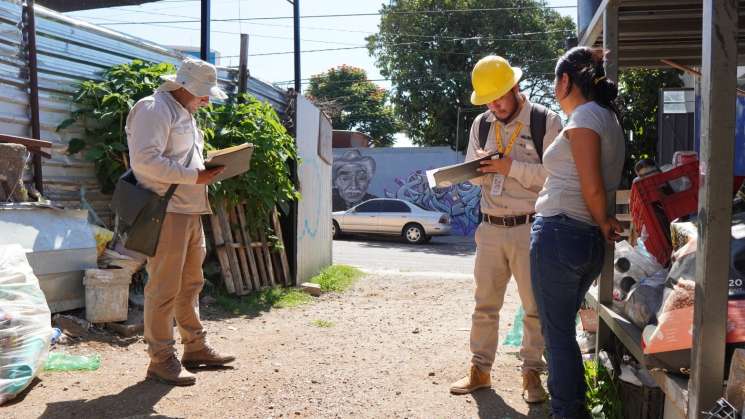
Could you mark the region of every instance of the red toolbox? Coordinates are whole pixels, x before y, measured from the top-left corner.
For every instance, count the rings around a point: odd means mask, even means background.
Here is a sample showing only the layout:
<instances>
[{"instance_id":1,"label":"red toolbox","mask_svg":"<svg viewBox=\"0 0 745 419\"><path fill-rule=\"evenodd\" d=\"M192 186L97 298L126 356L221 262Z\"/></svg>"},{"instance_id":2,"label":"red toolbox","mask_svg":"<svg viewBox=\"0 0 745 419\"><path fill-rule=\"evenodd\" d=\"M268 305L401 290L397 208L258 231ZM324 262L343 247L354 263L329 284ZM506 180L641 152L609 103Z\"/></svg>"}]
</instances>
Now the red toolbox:
<instances>
[{"instance_id":1,"label":"red toolbox","mask_svg":"<svg viewBox=\"0 0 745 419\"><path fill-rule=\"evenodd\" d=\"M632 186L630 198L630 210L636 231L640 234L645 226L648 237L644 243L646 248L663 266L667 266L670 260L672 248L670 240L670 234L669 223L677 218L696 213L698 209L699 169L699 161L695 160L676 167L668 171L652 175L635 181Z\"/></svg>"}]
</instances>

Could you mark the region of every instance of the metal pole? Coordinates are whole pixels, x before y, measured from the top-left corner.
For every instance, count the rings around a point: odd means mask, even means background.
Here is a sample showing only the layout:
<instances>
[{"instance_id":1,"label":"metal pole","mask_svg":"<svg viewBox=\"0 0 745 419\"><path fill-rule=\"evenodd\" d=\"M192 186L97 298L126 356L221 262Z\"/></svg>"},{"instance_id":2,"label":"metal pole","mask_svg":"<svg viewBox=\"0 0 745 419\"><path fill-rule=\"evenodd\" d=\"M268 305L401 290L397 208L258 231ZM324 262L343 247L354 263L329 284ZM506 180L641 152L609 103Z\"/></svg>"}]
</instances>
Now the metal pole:
<instances>
[{"instance_id":1,"label":"metal pole","mask_svg":"<svg viewBox=\"0 0 745 419\"><path fill-rule=\"evenodd\" d=\"M23 10L24 30L25 30L29 76L29 87L30 89L29 102L31 114L31 135L33 139L40 139L40 114L38 84L37 50L36 48L35 25L34 0L27 0ZM41 153L33 153L34 186L39 193L43 193L42 168Z\"/></svg>"},{"instance_id":2,"label":"metal pole","mask_svg":"<svg viewBox=\"0 0 745 419\"><path fill-rule=\"evenodd\" d=\"M698 210L698 245L696 257L696 279L693 328L693 345L691 359L691 378L689 384L688 418L698 418L702 411L709 410L722 395L725 357L732 204L733 163L735 131L738 13L738 0L703 0L702 50L701 141L700 184Z\"/></svg>"},{"instance_id":3,"label":"metal pole","mask_svg":"<svg viewBox=\"0 0 745 419\"><path fill-rule=\"evenodd\" d=\"M618 76L618 2L614 0L610 0L604 13L603 48L609 51L605 67L606 76L611 80L616 81ZM605 244L605 258L600 280L598 286L598 305L611 306L613 302L613 278L614 274L613 270L614 254L615 249L613 245ZM609 348L611 340L611 330L602 320L598 324L596 352L598 353ZM615 195L607 204L615 215L616 204ZM602 308L598 307L598 314Z\"/></svg>"},{"instance_id":4,"label":"metal pole","mask_svg":"<svg viewBox=\"0 0 745 419\"><path fill-rule=\"evenodd\" d=\"M201 0L201 28L200 51L200 58L204 61L209 61L210 45L210 8L210 0Z\"/></svg>"},{"instance_id":5,"label":"metal pole","mask_svg":"<svg viewBox=\"0 0 745 419\"><path fill-rule=\"evenodd\" d=\"M239 75L239 93L246 93L247 91L248 71L247 66L248 54L249 38L248 34L240 34L240 52Z\"/></svg>"},{"instance_id":6,"label":"metal pole","mask_svg":"<svg viewBox=\"0 0 745 419\"><path fill-rule=\"evenodd\" d=\"M299 0L293 0L293 11L294 33L294 63L295 85L295 90L301 95L301 87L300 48L300 24L299 17L300 19Z\"/></svg>"},{"instance_id":7,"label":"metal pole","mask_svg":"<svg viewBox=\"0 0 745 419\"><path fill-rule=\"evenodd\" d=\"M459 148L460 126L460 120L461 108L459 105L457 108L456 133L456 140L455 144L456 160L457 163L460 160L459 155Z\"/></svg>"}]
</instances>

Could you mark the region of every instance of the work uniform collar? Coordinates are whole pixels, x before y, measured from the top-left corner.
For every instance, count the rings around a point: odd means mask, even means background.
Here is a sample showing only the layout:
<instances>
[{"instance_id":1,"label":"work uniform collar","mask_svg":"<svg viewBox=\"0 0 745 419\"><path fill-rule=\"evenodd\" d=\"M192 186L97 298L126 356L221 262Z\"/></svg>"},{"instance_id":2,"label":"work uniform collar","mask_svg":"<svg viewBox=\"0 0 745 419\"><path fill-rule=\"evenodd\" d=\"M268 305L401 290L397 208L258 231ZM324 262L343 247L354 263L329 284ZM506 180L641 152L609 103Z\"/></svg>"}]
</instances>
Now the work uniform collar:
<instances>
[{"instance_id":1,"label":"work uniform collar","mask_svg":"<svg viewBox=\"0 0 745 419\"><path fill-rule=\"evenodd\" d=\"M531 103L526 96L522 93L520 93L521 98L522 96L523 102L521 108L518 113L516 117L512 119L509 123L503 125L507 127L511 127L515 125L518 120L525 126L529 126L530 122ZM491 112L489 112L486 118L488 122L492 123L496 121L501 124L503 123L497 120L496 116Z\"/></svg>"},{"instance_id":2,"label":"work uniform collar","mask_svg":"<svg viewBox=\"0 0 745 419\"><path fill-rule=\"evenodd\" d=\"M178 112L184 112L188 114L194 116L168 91L156 91L155 95L160 95L178 110Z\"/></svg>"}]
</instances>

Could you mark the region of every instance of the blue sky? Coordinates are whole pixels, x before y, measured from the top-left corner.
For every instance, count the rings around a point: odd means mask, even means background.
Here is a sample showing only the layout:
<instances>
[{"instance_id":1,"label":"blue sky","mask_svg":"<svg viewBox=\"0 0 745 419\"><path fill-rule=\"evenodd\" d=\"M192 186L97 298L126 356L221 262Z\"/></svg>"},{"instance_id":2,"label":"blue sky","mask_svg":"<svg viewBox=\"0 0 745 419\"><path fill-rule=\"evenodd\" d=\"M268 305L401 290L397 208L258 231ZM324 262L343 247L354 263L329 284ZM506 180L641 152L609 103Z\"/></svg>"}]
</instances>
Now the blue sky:
<instances>
[{"instance_id":1,"label":"blue sky","mask_svg":"<svg viewBox=\"0 0 745 419\"><path fill-rule=\"evenodd\" d=\"M280 83L282 87L290 87L294 77L293 60L293 31L291 18L238 22L212 22L211 46L223 57L217 64L229 66L238 66L239 33L249 33L249 54L261 54L287 52L286 54L249 56L249 68L252 76L271 82ZM360 67L366 70L370 79L382 79L373 61L364 48L333 51L309 52L319 49L358 47L366 45L365 37L377 31L379 16L348 16L325 18L301 18L301 50L306 51L302 56L301 71L303 80L333 67L344 64ZM162 0L143 5L68 13L67 15L93 23L108 24L119 22L138 22L184 20L198 20L200 16L200 0ZM111 29L119 31L164 45L199 47L199 23L174 23L168 24L106 25ZM223 19L292 16L292 5L284 0L212 0L212 19ZM301 15L376 13L380 8L381 0L300 0ZM548 0L550 6L576 6L576 0ZM561 13L576 18L576 7L556 9ZM389 89L390 83L381 80L380 85ZM499 7L499 1L495 0L495 7Z\"/></svg>"}]
</instances>

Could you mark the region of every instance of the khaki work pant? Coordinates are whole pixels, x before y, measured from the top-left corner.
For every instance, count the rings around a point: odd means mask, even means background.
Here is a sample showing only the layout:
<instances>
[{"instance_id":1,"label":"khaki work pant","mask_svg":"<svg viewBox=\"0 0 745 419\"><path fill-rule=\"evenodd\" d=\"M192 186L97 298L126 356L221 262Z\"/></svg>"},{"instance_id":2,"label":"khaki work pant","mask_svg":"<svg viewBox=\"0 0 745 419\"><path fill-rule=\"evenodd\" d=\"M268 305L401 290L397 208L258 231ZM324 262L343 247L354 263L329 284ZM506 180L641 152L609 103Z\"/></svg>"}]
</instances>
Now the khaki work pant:
<instances>
[{"instance_id":1,"label":"khaki work pant","mask_svg":"<svg viewBox=\"0 0 745 419\"><path fill-rule=\"evenodd\" d=\"M159 242L156 254L147 260L148 281L145 288L144 331L150 357L153 362L162 362L175 352L174 343L173 322L175 317L182 340L185 352L199 351L205 347L205 332L199 317L198 297L204 283L202 265L206 254L205 241L200 215L167 213L163 223Z\"/></svg>"},{"instance_id":2,"label":"khaki work pant","mask_svg":"<svg viewBox=\"0 0 745 419\"><path fill-rule=\"evenodd\" d=\"M498 337L500 313L509 279L514 276L525 313L523 321L523 337L520 355L524 370L545 370L545 364L542 358L545 346L540 324L537 306L532 291L530 269L530 255L529 250L531 225L527 224L511 228L495 226L484 222L477 229L475 237L477 247L474 273L475 281L475 302L470 339L470 347L473 354L472 363L483 371L490 371L493 363L498 345Z\"/></svg>"}]
</instances>

